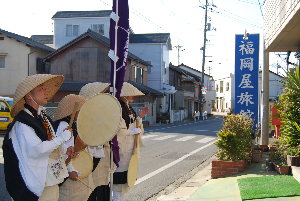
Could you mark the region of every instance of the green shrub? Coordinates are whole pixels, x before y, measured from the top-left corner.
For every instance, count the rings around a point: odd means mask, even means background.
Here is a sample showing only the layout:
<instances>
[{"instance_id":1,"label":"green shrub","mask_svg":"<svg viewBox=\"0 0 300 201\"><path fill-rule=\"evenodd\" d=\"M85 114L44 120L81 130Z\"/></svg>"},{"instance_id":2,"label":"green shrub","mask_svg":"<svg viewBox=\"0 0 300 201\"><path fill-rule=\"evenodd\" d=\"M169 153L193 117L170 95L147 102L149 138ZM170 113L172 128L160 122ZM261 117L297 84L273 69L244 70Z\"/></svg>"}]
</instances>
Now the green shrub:
<instances>
[{"instance_id":1,"label":"green shrub","mask_svg":"<svg viewBox=\"0 0 300 201\"><path fill-rule=\"evenodd\" d=\"M253 126L253 120L241 115L232 115L234 114L224 117L223 126L220 132L216 134L221 138L214 143L218 149L216 155L219 160L230 161L248 160L249 158L248 154L251 147L251 135L254 131Z\"/></svg>"}]
</instances>

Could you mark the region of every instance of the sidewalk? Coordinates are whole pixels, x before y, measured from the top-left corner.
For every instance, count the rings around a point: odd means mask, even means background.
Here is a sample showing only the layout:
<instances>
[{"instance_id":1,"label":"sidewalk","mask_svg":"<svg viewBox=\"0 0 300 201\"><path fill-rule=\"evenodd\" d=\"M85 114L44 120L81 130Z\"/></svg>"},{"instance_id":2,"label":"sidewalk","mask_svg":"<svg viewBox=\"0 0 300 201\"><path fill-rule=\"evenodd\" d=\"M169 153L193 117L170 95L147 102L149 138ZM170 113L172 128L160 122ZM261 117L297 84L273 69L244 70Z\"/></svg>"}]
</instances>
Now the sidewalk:
<instances>
[{"instance_id":1,"label":"sidewalk","mask_svg":"<svg viewBox=\"0 0 300 201\"><path fill-rule=\"evenodd\" d=\"M260 163L253 163L248 166L246 170L242 173L222 178L211 179L211 163L188 180L178 188L173 191L169 194L160 196L156 201L180 201L184 200L191 201L241 201L241 198L239 189L237 179L249 177L254 177L274 175L279 175L276 172L266 171L266 166L265 162L268 157L268 152L264 152ZM300 196L295 196L293 197L263 198L264 201L300 201ZM255 199L253 201L260 201L263 199ZM214 156L211 158L215 158Z\"/></svg>"}]
</instances>

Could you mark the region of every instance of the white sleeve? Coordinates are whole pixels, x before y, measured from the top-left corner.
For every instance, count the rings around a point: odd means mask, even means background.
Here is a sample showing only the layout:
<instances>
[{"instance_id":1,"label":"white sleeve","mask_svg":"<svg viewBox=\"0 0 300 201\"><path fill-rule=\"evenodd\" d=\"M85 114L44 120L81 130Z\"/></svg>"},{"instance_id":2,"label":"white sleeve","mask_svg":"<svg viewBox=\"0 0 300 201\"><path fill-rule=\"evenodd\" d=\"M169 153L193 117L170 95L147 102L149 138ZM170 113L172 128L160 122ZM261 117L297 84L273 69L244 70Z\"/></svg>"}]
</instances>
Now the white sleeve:
<instances>
[{"instance_id":1,"label":"white sleeve","mask_svg":"<svg viewBox=\"0 0 300 201\"><path fill-rule=\"evenodd\" d=\"M141 129L139 128L134 128L132 129L128 129L127 131L127 135L134 135L140 133L141 133Z\"/></svg>"},{"instance_id":2,"label":"white sleeve","mask_svg":"<svg viewBox=\"0 0 300 201\"><path fill-rule=\"evenodd\" d=\"M12 144L19 161L19 166L20 172L28 189L38 196L41 195L45 186L46 177L49 155L59 146L53 141L42 141L35 133L34 129L20 122L16 122L9 134L9 138L12 140Z\"/></svg>"},{"instance_id":3,"label":"white sleeve","mask_svg":"<svg viewBox=\"0 0 300 201\"><path fill-rule=\"evenodd\" d=\"M65 161L68 157L66 153L67 149L67 148L71 146L74 147L74 135L72 138L67 141L65 141L62 145L62 151L64 159ZM56 132L57 136L61 136L63 132L63 130L69 126L67 122L63 121L61 121L58 127Z\"/></svg>"},{"instance_id":4,"label":"white sleeve","mask_svg":"<svg viewBox=\"0 0 300 201\"><path fill-rule=\"evenodd\" d=\"M104 153L103 146L99 146L95 147L88 146L88 149L91 156L97 158L103 158L105 157Z\"/></svg>"}]
</instances>

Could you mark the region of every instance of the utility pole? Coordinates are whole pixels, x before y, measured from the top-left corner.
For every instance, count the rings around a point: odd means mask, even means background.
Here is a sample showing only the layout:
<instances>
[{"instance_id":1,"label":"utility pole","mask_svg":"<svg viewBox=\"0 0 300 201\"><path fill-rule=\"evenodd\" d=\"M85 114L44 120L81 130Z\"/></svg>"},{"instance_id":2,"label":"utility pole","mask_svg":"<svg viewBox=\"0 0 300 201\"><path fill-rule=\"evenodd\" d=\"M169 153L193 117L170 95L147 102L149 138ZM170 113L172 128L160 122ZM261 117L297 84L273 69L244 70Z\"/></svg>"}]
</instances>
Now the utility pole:
<instances>
[{"instance_id":1,"label":"utility pole","mask_svg":"<svg viewBox=\"0 0 300 201\"><path fill-rule=\"evenodd\" d=\"M204 85L204 74L205 60L205 56L206 40L207 24L207 14L208 0L206 0L205 11L205 17L204 34L204 44L202 48L203 53L202 70L201 87L201 89ZM203 99L202 89L200 95L200 102L201 108L200 106L201 115L203 111L201 110L205 109L203 107L204 104Z\"/></svg>"},{"instance_id":2,"label":"utility pole","mask_svg":"<svg viewBox=\"0 0 300 201\"><path fill-rule=\"evenodd\" d=\"M174 46L177 48L178 52L178 67L180 65L180 61L179 60L180 56L179 52L180 50L183 46L176 45L178 46ZM184 49L182 50L180 51L182 51L186 50Z\"/></svg>"}]
</instances>

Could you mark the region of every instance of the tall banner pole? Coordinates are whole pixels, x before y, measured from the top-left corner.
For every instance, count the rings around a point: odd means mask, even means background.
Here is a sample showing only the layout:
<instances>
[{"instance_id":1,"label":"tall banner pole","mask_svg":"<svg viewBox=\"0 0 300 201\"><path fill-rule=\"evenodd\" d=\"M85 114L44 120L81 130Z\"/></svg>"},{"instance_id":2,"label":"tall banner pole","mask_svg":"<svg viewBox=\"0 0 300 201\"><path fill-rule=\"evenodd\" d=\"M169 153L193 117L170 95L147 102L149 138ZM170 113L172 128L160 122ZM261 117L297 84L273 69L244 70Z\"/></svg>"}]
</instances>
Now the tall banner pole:
<instances>
[{"instance_id":1,"label":"tall banner pole","mask_svg":"<svg viewBox=\"0 0 300 201\"><path fill-rule=\"evenodd\" d=\"M118 99L120 98L121 90L123 85L127 63L128 48L129 42L129 13L128 0L113 0L113 5L112 12L110 16L111 17L110 24L110 50L108 55L111 59L111 69L110 80L111 84L110 91L111 94ZM113 173L112 169L113 165L113 161L118 168L119 164L118 163L120 159L119 156L119 148L117 138L117 134L111 141L111 153L110 176L110 200L112 201L113 181Z\"/></svg>"}]
</instances>

